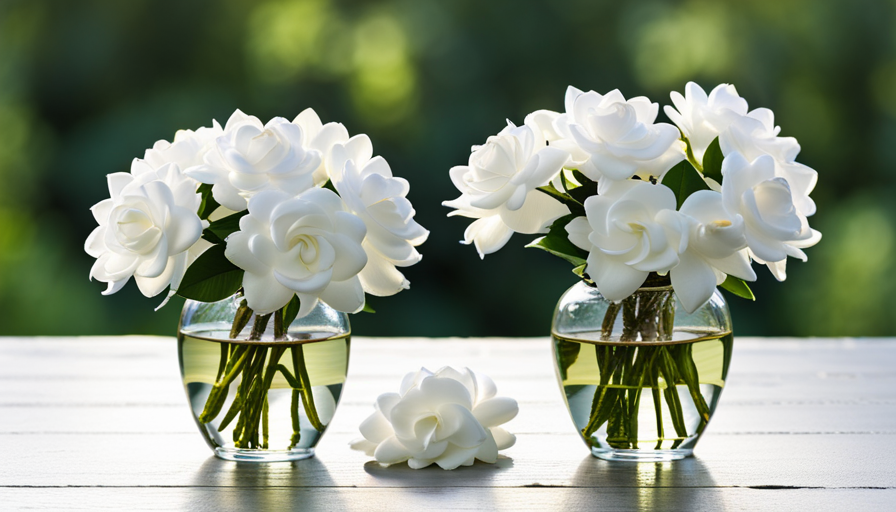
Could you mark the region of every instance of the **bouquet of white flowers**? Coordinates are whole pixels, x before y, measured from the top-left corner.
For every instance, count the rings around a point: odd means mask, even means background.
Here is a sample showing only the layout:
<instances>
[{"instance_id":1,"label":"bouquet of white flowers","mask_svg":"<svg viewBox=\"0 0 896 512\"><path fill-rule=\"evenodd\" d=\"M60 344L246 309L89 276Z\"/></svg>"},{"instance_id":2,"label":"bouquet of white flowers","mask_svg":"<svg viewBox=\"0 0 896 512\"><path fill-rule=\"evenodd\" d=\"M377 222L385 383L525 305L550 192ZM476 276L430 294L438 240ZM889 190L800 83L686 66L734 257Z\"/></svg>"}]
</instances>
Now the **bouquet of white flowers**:
<instances>
[{"instance_id":1,"label":"bouquet of white flowers","mask_svg":"<svg viewBox=\"0 0 896 512\"><path fill-rule=\"evenodd\" d=\"M816 171L795 161L801 147L793 137L780 137L771 110L760 108L751 111L732 85L720 84L707 95L697 84L687 83L685 94L671 93L673 106L663 109L675 125L655 122L660 107L643 96L626 100L617 89L604 95L567 88L564 113L541 110L528 114L522 127L511 124L479 146L474 146L467 165L452 167L450 177L462 196L442 204L456 209L449 214L477 219L466 229L463 243L474 245L482 258L504 246L513 233L544 234L526 246L542 249L573 263L573 271L611 302L597 334L599 342L648 342L638 350L603 346L598 363L602 369L589 421L583 432L586 438L610 420L609 437L620 448L637 448L636 410L641 387L688 385L704 423L710 417L688 349L649 343L673 340L675 304L672 294L637 297L640 287L670 287L688 314L701 308L720 286L741 297L754 298L746 282L757 279L751 262L766 265L778 280L784 280L787 256L807 260L802 249L817 243L822 235L810 227L807 218L816 212L810 195L817 181ZM557 345L561 378L577 357L579 345ZM680 436L686 436L678 394L665 394Z\"/></svg>"},{"instance_id":2,"label":"bouquet of white flowers","mask_svg":"<svg viewBox=\"0 0 896 512\"><path fill-rule=\"evenodd\" d=\"M415 212L406 196L410 188L406 180L394 176L385 159L374 155L370 139L364 134L351 136L339 122L323 124L315 112L308 108L292 121L278 117L264 123L237 110L223 128L215 121L211 127L176 132L173 142L160 141L131 163L131 172L108 175L109 197L90 209L99 225L88 237L84 249L96 259L89 277L108 284L105 295L117 292L133 277L144 296L177 295L197 301L217 302L236 294L239 304L229 338L259 341L273 316L273 340L285 340L290 323L310 313L320 301L337 310L354 314L365 308L365 294L388 297L410 286L398 268L413 265L422 258L415 247L424 242L429 233L413 219ZM243 373L241 391L253 392L233 400L234 413L241 413L238 447L257 447L259 418L270 382L261 363L270 355L269 368L276 368L285 349L259 344L233 346L222 342L221 369L199 421L207 423L220 414L230 383ZM305 368L296 367L294 375L284 375L288 381L299 382Z\"/></svg>"}]
</instances>

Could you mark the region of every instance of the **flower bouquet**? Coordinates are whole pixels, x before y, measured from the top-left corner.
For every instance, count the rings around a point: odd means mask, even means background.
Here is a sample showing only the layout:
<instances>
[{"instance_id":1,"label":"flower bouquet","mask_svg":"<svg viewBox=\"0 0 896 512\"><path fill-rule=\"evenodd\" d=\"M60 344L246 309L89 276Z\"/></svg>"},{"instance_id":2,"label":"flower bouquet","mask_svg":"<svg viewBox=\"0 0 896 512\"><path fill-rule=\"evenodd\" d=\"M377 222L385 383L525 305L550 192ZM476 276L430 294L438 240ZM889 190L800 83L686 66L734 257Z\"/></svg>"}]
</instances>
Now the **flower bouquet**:
<instances>
[{"instance_id":1,"label":"flower bouquet","mask_svg":"<svg viewBox=\"0 0 896 512\"><path fill-rule=\"evenodd\" d=\"M394 176L385 159L374 155L370 139L362 134L350 137L342 123L323 123L310 108L291 121L277 117L265 124L237 110L222 129L221 125L177 132L173 142L160 141L131 163L131 172L108 175L109 197L90 209L99 225L89 236L84 249L96 259L89 277L107 283L106 295L117 292L133 277L145 297L166 296L160 307L174 294L190 299L185 307L180 330L181 366L196 420L219 455L241 450L264 450L273 445L275 397L284 404L284 434L278 450L294 453L301 437L299 401L316 440L328 422L345 377L349 328L344 314L367 310L365 295L390 296L410 286L398 268L412 265L422 259L416 248L429 234L413 219L415 212L407 199L408 181ZM309 342L341 337L339 347L321 351ZM219 434L232 429L232 444Z\"/></svg>"},{"instance_id":2,"label":"flower bouquet","mask_svg":"<svg viewBox=\"0 0 896 512\"><path fill-rule=\"evenodd\" d=\"M557 368L573 418L596 455L612 458L637 457L647 443L654 450L681 450L663 457L685 456L710 417L726 377L731 347L730 316L717 285L740 297L755 298L746 282L757 279L751 263L765 264L778 280L785 280L786 257L807 259L802 249L818 243L821 234L809 227L807 218L816 212L811 197L818 173L794 160L801 148L793 137L780 137L772 111L762 108L751 111L732 85L721 84L708 94L696 84L688 83L684 95L671 93L673 105L663 109L675 125L655 122L660 107L643 96L626 100L617 89L605 95L568 88L564 113L541 110L528 114L522 127L511 124L472 151L468 165L451 168L450 177L462 196L444 204L455 209L451 214L476 219L465 231L463 243L474 245L482 258L504 246L513 233L544 234L527 245L566 259L583 281L569 290L559 303L553 330ZM640 401L642 390L652 390L653 400ZM672 424L674 436L663 424Z\"/></svg>"}]
</instances>

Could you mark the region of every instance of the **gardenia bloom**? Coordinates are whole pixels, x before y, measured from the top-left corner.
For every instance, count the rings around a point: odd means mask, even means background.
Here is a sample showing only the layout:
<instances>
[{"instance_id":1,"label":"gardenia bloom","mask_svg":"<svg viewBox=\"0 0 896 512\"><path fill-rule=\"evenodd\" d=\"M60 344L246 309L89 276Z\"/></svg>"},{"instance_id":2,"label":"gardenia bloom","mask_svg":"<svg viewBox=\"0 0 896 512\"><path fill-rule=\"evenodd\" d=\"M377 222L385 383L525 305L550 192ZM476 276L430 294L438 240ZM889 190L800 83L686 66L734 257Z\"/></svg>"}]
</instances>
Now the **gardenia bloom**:
<instances>
[{"instance_id":1,"label":"gardenia bloom","mask_svg":"<svg viewBox=\"0 0 896 512\"><path fill-rule=\"evenodd\" d=\"M361 424L360 429L363 438L352 442L351 447L373 457L383 466L407 461L410 468L419 469L435 463L443 469L454 469L462 465L469 466L477 459L489 463L496 462L499 450L511 447L515 442L515 437L499 426L513 419L518 414L518 403L511 398L497 397L495 384L490 378L467 369L461 372L446 366L434 374L425 369L407 374L403 380L399 393L386 393L379 396L375 404L376 411Z\"/></svg>"},{"instance_id":2,"label":"gardenia bloom","mask_svg":"<svg viewBox=\"0 0 896 512\"><path fill-rule=\"evenodd\" d=\"M763 155L770 155L774 160L775 176L785 179L790 187L795 208L804 216L812 216L816 210L816 205L809 195L813 190L817 181L817 171L794 161L801 148L794 137L779 137L780 127L774 124L774 115L772 110L761 108L754 110L732 123L728 129L719 136L721 150L726 157L736 151L751 161Z\"/></svg>"},{"instance_id":3,"label":"gardenia bloom","mask_svg":"<svg viewBox=\"0 0 896 512\"><path fill-rule=\"evenodd\" d=\"M474 146L467 166L455 166L450 171L451 180L462 194L457 200L444 201L442 205L457 209L448 216L459 215L476 219L465 231L463 244L474 244L481 257L494 252L504 246L514 232L527 234L544 233L554 220L569 213L568 208L535 188L548 183L562 168L569 156L567 152L547 145L540 129L529 125L516 126L508 121L508 125L496 135L489 137L483 146Z\"/></svg>"},{"instance_id":4,"label":"gardenia bloom","mask_svg":"<svg viewBox=\"0 0 896 512\"><path fill-rule=\"evenodd\" d=\"M655 123L659 108L657 103L652 103L645 97L638 97L626 100L618 89L602 95L593 91L585 93L571 86L567 90L565 103L566 113L556 118L552 127L560 139L552 142L552 146L569 151L572 156L572 166L577 168L589 178L599 182L603 176L611 180L624 180L638 174L643 180L650 176L659 177L686 157L679 141L680 133L676 127L666 123Z\"/></svg>"},{"instance_id":5,"label":"gardenia bloom","mask_svg":"<svg viewBox=\"0 0 896 512\"><path fill-rule=\"evenodd\" d=\"M806 261L807 257L801 248L812 246L820 240L820 233L810 228L807 219L794 207L793 198L788 181L775 175L775 161L771 156L763 155L750 162L739 153L733 152L725 158L722 165L722 196L724 208L730 213L742 216L744 220L746 242L751 254L757 259L765 263L783 262L788 255ZM768 265L780 281L785 277L783 265Z\"/></svg>"},{"instance_id":6,"label":"gardenia bloom","mask_svg":"<svg viewBox=\"0 0 896 512\"><path fill-rule=\"evenodd\" d=\"M368 231L362 245L368 257L368 263L358 275L365 292L378 296L389 296L409 287L409 281L395 267L407 267L420 261L422 257L415 248L427 239L429 232L414 220L415 211L406 197L410 187L406 180L393 176L388 163L380 156L372 157L372 145L367 135L357 135L344 144L335 144L329 156L328 173L334 186L350 211L362 219Z\"/></svg>"},{"instance_id":7,"label":"gardenia bloom","mask_svg":"<svg viewBox=\"0 0 896 512\"><path fill-rule=\"evenodd\" d=\"M213 127L202 127L195 131L191 130L180 130L176 132L173 142L162 140L157 141L152 148L146 150L143 160L154 169L158 169L169 163L175 163L182 170L203 164L203 158L205 154L215 143L215 139L223 134L223 130L217 121L213 121Z\"/></svg>"},{"instance_id":8,"label":"gardenia bloom","mask_svg":"<svg viewBox=\"0 0 896 512\"><path fill-rule=\"evenodd\" d=\"M320 166L321 156L319 152L303 146L304 134L300 126L278 117L263 125L255 116L248 116L237 110L226 123L223 135L216 138L214 146L205 155L203 164L185 170L186 174L204 183L213 184L213 196L218 203L234 212L246 210L248 199L264 190L276 190L286 192L294 196L315 186L313 174Z\"/></svg>"},{"instance_id":9,"label":"gardenia bloom","mask_svg":"<svg viewBox=\"0 0 896 512\"><path fill-rule=\"evenodd\" d=\"M259 314L266 314L283 308L296 293L300 301L299 317L307 315L320 300L337 310L351 313L363 309L364 293L357 275L368 261L361 243L366 233L363 221L346 210L339 196L327 189L313 188L296 197L281 191L264 191L251 198L248 205L248 214L240 219L240 230L227 236L225 256L244 271L243 286L248 305Z\"/></svg>"},{"instance_id":10,"label":"gardenia bloom","mask_svg":"<svg viewBox=\"0 0 896 512\"><path fill-rule=\"evenodd\" d=\"M679 264L679 246L670 242L669 232L674 232L680 225L677 221L668 223L666 215L658 215L664 210L676 211L676 199L672 190L665 186L641 181L617 181L603 194L589 197L584 204L587 218L577 217L566 226L570 242L588 252L586 272L595 283L603 296L612 301L621 300L635 292L643 283L650 272L665 272ZM682 237L680 233L675 236L676 241Z\"/></svg>"},{"instance_id":11,"label":"gardenia bloom","mask_svg":"<svg viewBox=\"0 0 896 512\"><path fill-rule=\"evenodd\" d=\"M301 127L303 136L302 143L304 147L316 150L320 153L322 159L318 167L313 173L313 178L315 185L320 186L326 183L329 178L327 171L330 151L334 145L347 143L349 139L349 133L343 124L334 122L323 124L316 112L311 108L307 108L294 119L293 123Z\"/></svg>"},{"instance_id":12,"label":"gardenia bloom","mask_svg":"<svg viewBox=\"0 0 896 512\"><path fill-rule=\"evenodd\" d=\"M664 112L681 130L688 140L697 162L702 162L705 151L715 138L740 117L747 115L748 107L746 100L739 96L734 86L729 84L720 84L713 89L708 96L700 86L693 82L687 82L684 96L674 90L670 95L674 106L664 106Z\"/></svg>"},{"instance_id":13,"label":"gardenia bloom","mask_svg":"<svg viewBox=\"0 0 896 512\"><path fill-rule=\"evenodd\" d=\"M142 294L148 297L156 296L169 286L175 290L184 276L189 260L188 250L199 240L204 226L196 213L201 200L194 181L184 176L176 164L167 164L156 170L142 160L134 159L130 173L116 173L108 175L108 185L111 197L94 205L91 210L99 226L89 236L85 244L85 251L97 259L90 272L90 278L109 284L103 295L112 294L120 290L133 275Z\"/></svg>"},{"instance_id":14,"label":"gardenia bloom","mask_svg":"<svg viewBox=\"0 0 896 512\"><path fill-rule=\"evenodd\" d=\"M744 250L746 246L744 221L741 215L728 213L724 208L721 194L713 191L701 190L690 195L684 202L679 212L665 210L658 215L668 223L680 222L679 228L670 232L679 235L679 264L670 270L670 279L676 294L687 311L693 312L711 297L717 285L723 283L727 274L752 282L757 276L751 267L749 258Z\"/></svg>"}]
</instances>

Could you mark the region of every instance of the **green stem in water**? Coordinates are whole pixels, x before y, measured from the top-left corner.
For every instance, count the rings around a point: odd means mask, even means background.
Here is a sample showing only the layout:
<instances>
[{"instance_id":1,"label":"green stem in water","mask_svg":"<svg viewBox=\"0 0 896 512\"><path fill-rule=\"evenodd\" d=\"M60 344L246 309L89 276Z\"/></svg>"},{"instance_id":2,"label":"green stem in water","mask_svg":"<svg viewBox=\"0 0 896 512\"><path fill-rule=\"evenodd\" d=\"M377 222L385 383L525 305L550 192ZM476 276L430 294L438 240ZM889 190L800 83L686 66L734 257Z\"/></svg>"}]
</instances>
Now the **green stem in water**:
<instances>
[{"instance_id":1,"label":"green stem in water","mask_svg":"<svg viewBox=\"0 0 896 512\"><path fill-rule=\"evenodd\" d=\"M306 366L303 349L303 345L295 345L290 348L292 357L295 374L300 384L303 404L310 423L318 432L323 432L325 427L321 422L317 413L312 392L312 388Z\"/></svg>"}]
</instances>

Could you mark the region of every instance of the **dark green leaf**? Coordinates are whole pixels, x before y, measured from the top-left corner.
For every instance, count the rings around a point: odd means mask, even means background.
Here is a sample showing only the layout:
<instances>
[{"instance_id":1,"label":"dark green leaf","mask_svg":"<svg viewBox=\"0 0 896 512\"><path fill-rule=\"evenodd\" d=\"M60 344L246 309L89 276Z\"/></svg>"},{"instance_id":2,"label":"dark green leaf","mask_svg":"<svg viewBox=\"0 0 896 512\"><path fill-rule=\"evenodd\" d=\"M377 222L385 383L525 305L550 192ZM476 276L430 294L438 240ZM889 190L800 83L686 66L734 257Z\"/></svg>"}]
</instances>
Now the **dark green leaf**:
<instances>
[{"instance_id":1,"label":"dark green leaf","mask_svg":"<svg viewBox=\"0 0 896 512\"><path fill-rule=\"evenodd\" d=\"M717 136L709 146L704 154L702 164L704 176L711 178L719 183L722 183L722 176L721 169L724 156L721 150L718 137Z\"/></svg>"},{"instance_id":2,"label":"dark green leaf","mask_svg":"<svg viewBox=\"0 0 896 512\"><path fill-rule=\"evenodd\" d=\"M225 241L212 232L206 229L202 234L202 238L209 242L213 244L224 244Z\"/></svg>"},{"instance_id":3,"label":"dark green leaf","mask_svg":"<svg viewBox=\"0 0 896 512\"><path fill-rule=\"evenodd\" d=\"M691 163L685 160L681 162L668 171L663 177L661 183L669 188L674 192L677 199L677 208L680 209L686 198L696 191L710 189L699 173L692 165Z\"/></svg>"},{"instance_id":4,"label":"dark green leaf","mask_svg":"<svg viewBox=\"0 0 896 512\"><path fill-rule=\"evenodd\" d=\"M324 184L322 188L328 189L338 194L338 192L335 187L331 180L326 180L328 181Z\"/></svg>"},{"instance_id":5,"label":"dark green leaf","mask_svg":"<svg viewBox=\"0 0 896 512\"><path fill-rule=\"evenodd\" d=\"M571 214L556 220L552 225L547 235L537 239L525 247L539 248L564 259L568 261L577 267L585 264L588 256L587 252L574 245L568 238L568 234L565 228L568 223L579 215Z\"/></svg>"},{"instance_id":6,"label":"dark green leaf","mask_svg":"<svg viewBox=\"0 0 896 512\"><path fill-rule=\"evenodd\" d=\"M212 242L215 243L223 243L227 236L234 232L239 230L239 222L241 218L248 214L247 210L233 214L210 223L209 227L204 230L204 233L210 233L218 237L221 242Z\"/></svg>"},{"instance_id":7,"label":"dark green leaf","mask_svg":"<svg viewBox=\"0 0 896 512\"><path fill-rule=\"evenodd\" d=\"M548 185L536 188L540 191L552 197L568 207L572 213L583 217L585 214L584 206L568 195L557 190L550 182Z\"/></svg>"},{"instance_id":8,"label":"dark green leaf","mask_svg":"<svg viewBox=\"0 0 896 512\"><path fill-rule=\"evenodd\" d=\"M199 217L204 220L208 218L211 214L219 205L212 196L212 184L201 184L198 189L197 192L201 194L202 198L201 203L197 212Z\"/></svg>"},{"instance_id":9,"label":"dark green leaf","mask_svg":"<svg viewBox=\"0 0 896 512\"><path fill-rule=\"evenodd\" d=\"M721 285L722 288L740 297L755 301L755 296L745 281L736 277L729 275Z\"/></svg>"},{"instance_id":10,"label":"dark green leaf","mask_svg":"<svg viewBox=\"0 0 896 512\"><path fill-rule=\"evenodd\" d=\"M293 296L289 303L284 307L283 312L283 322L284 328L288 329L288 327L295 319L299 311L300 307L300 300L297 295L293 295Z\"/></svg>"},{"instance_id":11,"label":"dark green leaf","mask_svg":"<svg viewBox=\"0 0 896 512\"><path fill-rule=\"evenodd\" d=\"M567 192L572 198L583 205L588 198L597 195L598 184L595 182L589 179L583 174L578 171L573 171L573 177L582 185L571 189Z\"/></svg>"},{"instance_id":12,"label":"dark green leaf","mask_svg":"<svg viewBox=\"0 0 896 512\"><path fill-rule=\"evenodd\" d=\"M176 293L185 298L205 302L214 302L222 300L234 294L242 285L243 271L224 257L225 245L215 245L203 253L188 269Z\"/></svg>"},{"instance_id":13,"label":"dark green leaf","mask_svg":"<svg viewBox=\"0 0 896 512\"><path fill-rule=\"evenodd\" d=\"M370 306L369 302L365 301L364 308L363 306L362 312L371 313L376 313L376 311Z\"/></svg>"}]
</instances>

